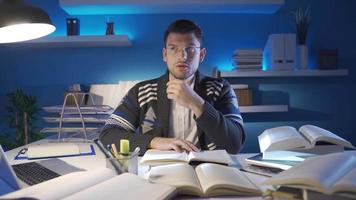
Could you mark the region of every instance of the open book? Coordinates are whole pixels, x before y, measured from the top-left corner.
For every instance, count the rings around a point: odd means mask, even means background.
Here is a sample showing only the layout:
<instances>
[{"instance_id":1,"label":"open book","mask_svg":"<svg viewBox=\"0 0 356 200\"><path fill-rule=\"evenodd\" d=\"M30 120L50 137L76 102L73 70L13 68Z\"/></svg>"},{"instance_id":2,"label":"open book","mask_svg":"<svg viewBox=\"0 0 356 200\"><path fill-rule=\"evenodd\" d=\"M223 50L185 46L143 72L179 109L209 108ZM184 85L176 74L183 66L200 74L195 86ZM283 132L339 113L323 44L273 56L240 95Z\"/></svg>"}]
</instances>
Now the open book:
<instances>
[{"instance_id":1,"label":"open book","mask_svg":"<svg viewBox=\"0 0 356 200\"><path fill-rule=\"evenodd\" d=\"M345 147L353 149L355 148L351 143L340 137L326 130L316 126L312 125L304 125L299 128L298 132L294 127L288 126L284 126L268 129L263 132L258 138L260 149L263 154L263 159L273 159L280 155L287 156L289 152L279 151L282 150L289 150L298 151L302 152L301 157L309 157L307 153L318 154L337 152L343 151Z\"/></svg>"},{"instance_id":2,"label":"open book","mask_svg":"<svg viewBox=\"0 0 356 200\"><path fill-rule=\"evenodd\" d=\"M300 164L295 166L294 167L275 176L262 183L264 185L281 185L289 187L304 188L327 194L331 194L335 193L356 198L356 152L345 152L343 153L336 153L309 158Z\"/></svg>"},{"instance_id":3,"label":"open book","mask_svg":"<svg viewBox=\"0 0 356 200\"><path fill-rule=\"evenodd\" d=\"M150 150L146 151L140 162L141 164L146 165L157 166L155 165L170 164L180 162L184 162L189 163L194 161L195 162L208 162L219 163L229 165L234 164L234 163L229 155L226 151L227 150L216 150L196 152L192 152L188 153L184 152L168 151L164 151L150 149Z\"/></svg>"},{"instance_id":4,"label":"open book","mask_svg":"<svg viewBox=\"0 0 356 200\"><path fill-rule=\"evenodd\" d=\"M160 199L167 199L172 198L175 194L176 189L171 186L159 184L152 184L134 174L126 173L118 175L112 170L105 168L101 168L95 170L70 173L48 181L10 193L0 197L0 199L15 199L24 197L38 199L50 199L54 200L61 199L84 199L88 200L105 199L116 199L119 197L123 199L149 199L153 200Z\"/></svg>"},{"instance_id":5,"label":"open book","mask_svg":"<svg viewBox=\"0 0 356 200\"><path fill-rule=\"evenodd\" d=\"M210 163L205 163L198 165L195 169L187 163L177 163L175 164L165 165L152 167L149 177L149 181L155 183L159 183L177 187L177 192L180 194L203 196L237 195L250 196L261 194L260 190L241 172L236 168L216 164Z\"/></svg>"}]
</instances>

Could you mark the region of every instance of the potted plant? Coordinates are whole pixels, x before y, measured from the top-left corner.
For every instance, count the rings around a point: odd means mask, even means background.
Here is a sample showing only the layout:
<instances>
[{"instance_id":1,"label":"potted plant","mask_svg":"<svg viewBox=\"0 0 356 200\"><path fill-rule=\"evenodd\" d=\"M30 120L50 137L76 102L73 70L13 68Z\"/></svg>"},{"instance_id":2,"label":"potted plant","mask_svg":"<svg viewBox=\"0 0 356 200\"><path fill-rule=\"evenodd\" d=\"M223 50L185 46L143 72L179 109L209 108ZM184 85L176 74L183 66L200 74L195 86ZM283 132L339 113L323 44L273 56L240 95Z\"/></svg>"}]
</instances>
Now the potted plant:
<instances>
[{"instance_id":1,"label":"potted plant","mask_svg":"<svg viewBox=\"0 0 356 200\"><path fill-rule=\"evenodd\" d=\"M19 146L30 143L29 142L43 138L42 134L37 131L34 123L36 119L36 116L39 110L37 103L37 100L35 96L27 95L20 89L16 89L16 91L11 93L7 94L8 103L6 109L7 107L8 114L9 124L11 128L15 128L16 132L16 146Z\"/></svg>"},{"instance_id":2,"label":"potted plant","mask_svg":"<svg viewBox=\"0 0 356 200\"><path fill-rule=\"evenodd\" d=\"M310 7L309 7L305 9L301 8L299 8L294 12L292 12L293 14L296 29L299 47L298 45L298 51L299 65L300 69L307 69L308 67L308 48L306 44L306 42L310 21Z\"/></svg>"}]
</instances>

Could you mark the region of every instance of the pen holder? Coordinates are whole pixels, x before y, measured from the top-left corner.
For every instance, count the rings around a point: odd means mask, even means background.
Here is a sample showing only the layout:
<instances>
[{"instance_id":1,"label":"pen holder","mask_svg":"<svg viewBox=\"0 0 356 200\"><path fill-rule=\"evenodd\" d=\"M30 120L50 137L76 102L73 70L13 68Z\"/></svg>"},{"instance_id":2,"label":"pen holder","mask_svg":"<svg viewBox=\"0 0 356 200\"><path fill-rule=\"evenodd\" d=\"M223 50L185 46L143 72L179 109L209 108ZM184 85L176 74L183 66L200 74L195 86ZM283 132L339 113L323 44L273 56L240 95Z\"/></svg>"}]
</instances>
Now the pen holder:
<instances>
[{"instance_id":1,"label":"pen holder","mask_svg":"<svg viewBox=\"0 0 356 200\"><path fill-rule=\"evenodd\" d=\"M134 174L138 174L138 154L136 153L131 152L128 154L118 154L116 158L112 158L114 159L119 163L122 168L123 171L126 172L132 173Z\"/></svg>"}]
</instances>

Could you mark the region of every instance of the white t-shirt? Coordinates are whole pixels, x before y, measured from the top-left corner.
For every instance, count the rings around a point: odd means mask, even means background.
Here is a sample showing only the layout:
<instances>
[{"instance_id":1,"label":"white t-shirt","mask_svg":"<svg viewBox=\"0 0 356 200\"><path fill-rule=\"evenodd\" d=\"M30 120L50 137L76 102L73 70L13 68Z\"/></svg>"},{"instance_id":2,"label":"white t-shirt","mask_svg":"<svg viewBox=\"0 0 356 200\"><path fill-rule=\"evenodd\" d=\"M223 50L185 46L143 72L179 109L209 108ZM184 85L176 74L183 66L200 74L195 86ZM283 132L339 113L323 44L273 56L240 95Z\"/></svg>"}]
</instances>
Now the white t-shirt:
<instances>
[{"instance_id":1,"label":"white t-shirt","mask_svg":"<svg viewBox=\"0 0 356 200\"><path fill-rule=\"evenodd\" d=\"M171 103L170 120L169 125L170 131L167 135L171 138L177 138L186 140L192 142L196 147L200 148L198 135L197 134L197 127L196 122L194 119L194 115L193 111L183 106L176 102L177 101L172 100ZM193 80L190 86L192 88L194 88L194 77L193 75Z\"/></svg>"}]
</instances>

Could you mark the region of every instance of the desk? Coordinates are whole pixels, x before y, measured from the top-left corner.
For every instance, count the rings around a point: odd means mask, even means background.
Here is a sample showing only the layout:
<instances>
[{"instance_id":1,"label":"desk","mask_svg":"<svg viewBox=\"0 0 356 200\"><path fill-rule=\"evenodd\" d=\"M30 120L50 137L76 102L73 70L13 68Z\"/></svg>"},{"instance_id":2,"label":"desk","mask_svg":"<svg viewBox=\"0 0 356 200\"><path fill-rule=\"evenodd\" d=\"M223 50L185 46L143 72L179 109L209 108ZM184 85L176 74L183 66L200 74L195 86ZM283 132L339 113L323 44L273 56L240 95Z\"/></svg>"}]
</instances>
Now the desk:
<instances>
[{"instance_id":1,"label":"desk","mask_svg":"<svg viewBox=\"0 0 356 200\"><path fill-rule=\"evenodd\" d=\"M96 156L89 156L69 157L59 158L69 164L74 166L80 168L90 171L90 170L94 170L107 167L106 160L104 155L96 145L95 146ZM30 162L26 160L14 160L14 158L21 149L26 146L23 146L6 152L7 155L11 164L16 164L26 162ZM236 162L236 167L240 167L244 163L243 160L247 157L254 155L255 154L239 154L237 155L232 155L232 159ZM266 177L244 172L244 173L252 182L256 184L261 182L267 179ZM149 166L139 166L139 176L143 177L143 178L147 179L149 170ZM247 199L251 200L256 199L261 199L261 197L221 197L220 199ZM48 142L48 140L44 139L31 144L39 144ZM189 197L182 196L178 196L177 199L186 199ZM194 197L189 196L190 200ZM31 160L32 162L36 160ZM198 198L193 198L196 199ZM218 198L213 198L216 199Z\"/></svg>"}]
</instances>

